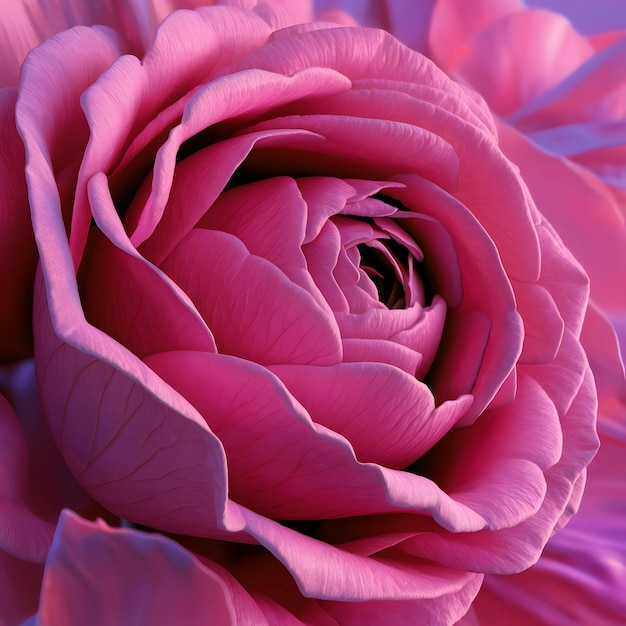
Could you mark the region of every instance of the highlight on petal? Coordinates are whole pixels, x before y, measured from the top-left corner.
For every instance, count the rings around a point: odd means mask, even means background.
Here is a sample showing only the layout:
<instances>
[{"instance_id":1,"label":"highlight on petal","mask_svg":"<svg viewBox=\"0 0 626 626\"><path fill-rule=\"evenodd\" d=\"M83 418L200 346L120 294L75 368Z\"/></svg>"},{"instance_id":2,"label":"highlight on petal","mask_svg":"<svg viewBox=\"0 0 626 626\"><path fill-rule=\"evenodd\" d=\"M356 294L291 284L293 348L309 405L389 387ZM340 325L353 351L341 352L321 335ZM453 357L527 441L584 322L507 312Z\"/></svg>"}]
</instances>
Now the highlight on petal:
<instances>
[{"instance_id":1,"label":"highlight on petal","mask_svg":"<svg viewBox=\"0 0 626 626\"><path fill-rule=\"evenodd\" d=\"M139 623L161 625L180 623L195 625L206 624L208 619L224 625L236 624L231 596L222 580L177 543L158 534L150 534L127 529L110 528L103 521L89 522L66 510L61 517L48 558L42 586L39 613L28 622L29 626L51 626L55 624L91 624L104 626L124 620Z\"/></svg>"}]
</instances>

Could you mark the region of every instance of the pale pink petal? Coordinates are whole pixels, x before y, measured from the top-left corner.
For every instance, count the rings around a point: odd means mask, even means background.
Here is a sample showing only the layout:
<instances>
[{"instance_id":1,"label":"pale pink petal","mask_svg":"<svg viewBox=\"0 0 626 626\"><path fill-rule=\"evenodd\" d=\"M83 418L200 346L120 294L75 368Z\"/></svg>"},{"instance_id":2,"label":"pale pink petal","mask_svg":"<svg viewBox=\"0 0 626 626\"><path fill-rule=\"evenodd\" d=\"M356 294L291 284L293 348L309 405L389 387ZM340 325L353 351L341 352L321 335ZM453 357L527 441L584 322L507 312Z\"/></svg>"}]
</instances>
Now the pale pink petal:
<instances>
[{"instance_id":1,"label":"pale pink petal","mask_svg":"<svg viewBox=\"0 0 626 626\"><path fill-rule=\"evenodd\" d=\"M0 622L7 625L20 624L37 611L41 584L44 568L43 563L33 563L19 559L0 549Z\"/></svg>"},{"instance_id":2,"label":"pale pink petal","mask_svg":"<svg viewBox=\"0 0 626 626\"><path fill-rule=\"evenodd\" d=\"M143 533L128 529L111 529L103 521L89 522L66 510L60 520L48 558L42 586L39 613L28 625L37 626L52 626L58 624L91 624L103 626L131 619L138 623L166 625L178 622L186 624L206 624L207 618L223 625L235 624L234 609L226 587L218 576L206 568L192 555L175 542L158 534Z\"/></svg>"},{"instance_id":3,"label":"pale pink petal","mask_svg":"<svg viewBox=\"0 0 626 626\"><path fill-rule=\"evenodd\" d=\"M533 101L536 97L562 80L592 56L595 51L586 38L576 32L565 18L549 12L537 11L521 11L506 15L487 25L471 39L471 47L453 68L453 73L474 87L487 101L493 111L502 116L507 116ZM526 45L530 38L534 42L532 47Z\"/></svg>"},{"instance_id":4,"label":"pale pink petal","mask_svg":"<svg viewBox=\"0 0 626 626\"><path fill-rule=\"evenodd\" d=\"M626 189L626 168L623 164L626 160L626 124L621 120L605 120L593 122L577 124L570 124L528 133L529 138L543 148L546 152L564 156L591 171L608 184L619 188Z\"/></svg>"},{"instance_id":5,"label":"pale pink petal","mask_svg":"<svg viewBox=\"0 0 626 626\"><path fill-rule=\"evenodd\" d=\"M538 130L547 126L588 121L623 118L626 108L626 89L620 73L626 58L626 37L623 37L611 46L598 52L582 63L566 78L518 110L508 118L511 123L526 131Z\"/></svg>"}]
</instances>

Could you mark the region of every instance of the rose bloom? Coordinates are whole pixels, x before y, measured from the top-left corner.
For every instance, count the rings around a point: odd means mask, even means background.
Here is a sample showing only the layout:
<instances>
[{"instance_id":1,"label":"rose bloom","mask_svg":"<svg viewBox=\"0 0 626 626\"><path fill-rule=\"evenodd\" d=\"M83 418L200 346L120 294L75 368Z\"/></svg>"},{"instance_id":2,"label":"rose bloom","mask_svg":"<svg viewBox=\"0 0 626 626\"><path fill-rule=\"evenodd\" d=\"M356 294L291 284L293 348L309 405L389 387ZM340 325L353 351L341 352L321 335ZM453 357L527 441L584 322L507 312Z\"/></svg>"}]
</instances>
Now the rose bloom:
<instances>
[{"instance_id":1,"label":"rose bloom","mask_svg":"<svg viewBox=\"0 0 626 626\"><path fill-rule=\"evenodd\" d=\"M487 0L471 4L439 0L414 6L401 3L367 3L357 11L351 2L319 2L336 19L349 22L355 17L386 28L414 48L427 52L451 75L481 92L494 112L501 148L519 167L539 207L591 276L591 301L582 336L600 391L600 452L591 466L587 491L578 516L550 542L539 564L520 576L487 578L473 609L473 618L481 623L532 624L617 624L626 620L626 507L623 496L626 419L624 377L615 338L616 334L624 346L626 301L622 285L626 274L626 236L623 217L626 206L626 81L622 68L626 66L626 30L626 14L621 3L611 0L595 3L549 0L528 2ZM417 39L406 25L427 21ZM348 11L352 18L338 12L338 7Z\"/></svg>"},{"instance_id":2,"label":"rose bloom","mask_svg":"<svg viewBox=\"0 0 626 626\"><path fill-rule=\"evenodd\" d=\"M188 624L453 624L466 614L486 574L514 574L534 564L551 535L564 526L580 504L587 466L596 451L596 387L580 340L589 294L588 277L536 205L525 181L499 148L494 120L483 100L384 31L311 22L311 6L241 2L172 13L154 30L173 5L135 3L127 13L76 7L54 16L32 10L12 15L25 36L7 40L22 69L7 67L3 103L3 180L13 185L2 206L19 276L6 270L8 335L21 338L2 352L6 363L28 355L30 336L18 313L32 304L34 360L2 370L0 413L3 445L0 604L5 622L37 624L183 623ZM34 279L35 251L24 214L29 204L39 261ZM61 30L73 23L106 25ZM51 37L22 58L42 35Z\"/></svg>"}]
</instances>

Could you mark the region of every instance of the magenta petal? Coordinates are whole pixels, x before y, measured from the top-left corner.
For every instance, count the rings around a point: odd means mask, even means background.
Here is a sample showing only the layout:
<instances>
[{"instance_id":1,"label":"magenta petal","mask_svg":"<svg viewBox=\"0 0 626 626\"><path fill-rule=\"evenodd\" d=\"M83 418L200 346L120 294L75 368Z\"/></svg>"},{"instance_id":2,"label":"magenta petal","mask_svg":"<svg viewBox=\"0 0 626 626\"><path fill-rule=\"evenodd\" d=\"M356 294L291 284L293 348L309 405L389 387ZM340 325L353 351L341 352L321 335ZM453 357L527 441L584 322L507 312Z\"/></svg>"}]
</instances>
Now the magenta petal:
<instances>
[{"instance_id":1,"label":"magenta petal","mask_svg":"<svg viewBox=\"0 0 626 626\"><path fill-rule=\"evenodd\" d=\"M491 529L513 526L528 518L538 510L546 494L546 487L543 472L557 463L561 454L562 441L558 414L548 395L533 379L520 377L515 401L510 405L484 412L472 426L451 432L433 459L445 458L450 462L441 467L442 479L438 481L455 499L470 506L488 520ZM542 432L541 442L537 442L536 434ZM439 473L437 464L434 472Z\"/></svg>"},{"instance_id":2,"label":"magenta petal","mask_svg":"<svg viewBox=\"0 0 626 626\"><path fill-rule=\"evenodd\" d=\"M341 346L338 328L328 310L319 306L312 295L291 281L277 268L265 259L251 254L237 238L225 232L194 229L162 264L162 268L189 294L213 332L220 351L246 358L259 363L284 363L335 364L341 361Z\"/></svg>"},{"instance_id":3,"label":"magenta petal","mask_svg":"<svg viewBox=\"0 0 626 626\"><path fill-rule=\"evenodd\" d=\"M224 7L210 7L195 12L183 11L172 15L162 23L142 61L128 55L117 59L84 94L83 103L91 134L81 169L72 225L72 248L80 250L89 224L85 192L83 183L100 171L106 171L119 160L121 155L138 133L148 128L151 132L142 138L142 145L147 144L167 128L162 127L158 118L184 94L184 101L188 100L195 87L215 69L265 42L270 32L268 25L251 11L234 10ZM142 236L136 243L143 241Z\"/></svg>"},{"instance_id":4,"label":"magenta petal","mask_svg":"<svg viewBox=\"0 0 626 626\"><path fill-rule=\"evenodd\" d=\"M198 313L190 311L190 303L182 302L156 269L122 251L99 234L86 263L82 264L81 299L87 320L122 344L139 357L164 351L180 349L196 349L214 352L216 348L213 337Z\"/></svg>"},{"instance_id":5,"label":"magenta petal","mask_svg":"<svg viewBox=\"0 0 626 626\"><path fill-rule=\"evenodd\" d=\"M66 510L61 518L47 562L42 588L39 613L32 625L43 626L57 624L91 624L103 626L130 620L143 624L166 625L177 623L205 625L209 615L216 624L235 625L234 610L229 593L221 579L175 542L160 535L143 533L128 529L116 529L108 527L101 521L89 522Z\"/></svg>"},{"instance_id":6,"label":"magenta petal","mask_svg":"<svg viewBox=\"0 0 626 626\"><path fill-rule=\"evenodd\" d=\"M43 563L36 564L13 557L8 553L0 549L0 623L8 625L20 624L36 612L38 607L41 583L44 569Z\"/></svg>"},{"instance_id":7,"label":"magenta petal","mask_svg":"<svg viewBox=\"0 0 626 626\"><path fill-rule=\"evenodd\" d=\"M422 355L418 352L394 341L379 339L344 338L342 342L343 350L343 363L350 363L367 362L382 363L392 365L404 371L412 376L416 375L423 361Z\"/></svg>"}]
</instances>

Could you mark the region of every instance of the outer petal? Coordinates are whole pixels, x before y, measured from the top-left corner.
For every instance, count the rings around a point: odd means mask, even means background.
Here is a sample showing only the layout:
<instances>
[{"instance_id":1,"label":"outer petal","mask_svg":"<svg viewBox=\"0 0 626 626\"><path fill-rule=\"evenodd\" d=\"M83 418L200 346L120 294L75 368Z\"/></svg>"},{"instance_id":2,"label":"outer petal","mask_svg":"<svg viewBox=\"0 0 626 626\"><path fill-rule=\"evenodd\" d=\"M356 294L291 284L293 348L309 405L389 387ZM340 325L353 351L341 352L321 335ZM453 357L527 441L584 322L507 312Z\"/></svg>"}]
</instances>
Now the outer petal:
<instances>
[{"instance_id":1,"label":"outer petal","mask_svg":"<svg viewBox=\"0 0 626 626\"><path fill-rule=\"evenodd\" d=\"M176 543L158 534L148 534L126 529L111 529L101 521L90 523L66 510L60 520L53 545L49 554L42 586L39 613L28 622L28 626L55 626L59 624L91 624L104 626L123 621L159 626L180 623L200 626L210 621L227 626L236 624L233 606L227 588L218 576L200 564L195 558Z\"/></svg>"},{"instance_id":2,"label":"outer petal","mask_svg":"<svg viewBox=\"0 0 626 626\"><path fill-rule=\"evenodd\" d=\"M596 0L591 11L587 0L525 0L527 5L545 8L565 15L580 33L599 33L618 28L626 28L626 14L621 0Z\"/></svg>"},{"instance_id":3,"label":"outer petal","mask_svg":"<svg viewBox=\"0 0 626 626\"><path fill-rule=\"evenodd\" d=\"M29 497L27 486L28 456L26 440L17 417L4 397L0 396L0 440L2 444L2 465L0 469L0 548L18 558L34 562L43 562L50 544L54 526L34 513L28 501Z\"/></svg>"},{"instance_id":4,"label":"outer petal","mask_svg":"<svg viewBox=\"0 0 626 626\"><path fill-rule=\"evenodd\" d=\"M358 25L384 29L414 50L424 52L427 46L427 38L430 16L436 1L432 0L422 0L418 3L411 0L314 0L315 9L318 19L326 19L350 25L341 12L346 12Z\"/></svg>"},{"instance_id":5,"label":"outer petal","mask_svg":"<svg viewBox=\"0 0 626 626\"><path fill-rule=\"evenodd\" d=\"M516 626L530 623L545 626L556 624L587 624L609 625L621 623L626 616L626 545L624 541L624 522L626 514L623 492L626 476L623 460L626 446L626 423L624 419L624 406L619 404L614 422L600 418L601 449L589 468L587 487L579 513L548 544L539 562L530 570L512 577L486 577L485 584L475 604L476 611L481 623L486 625L496 621Z\"/></svg>"}]
</instances>

